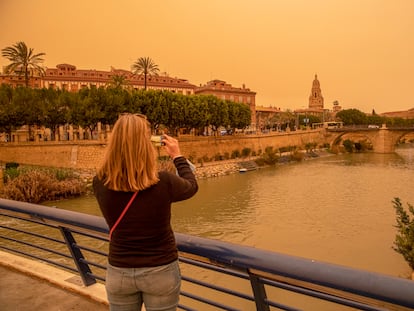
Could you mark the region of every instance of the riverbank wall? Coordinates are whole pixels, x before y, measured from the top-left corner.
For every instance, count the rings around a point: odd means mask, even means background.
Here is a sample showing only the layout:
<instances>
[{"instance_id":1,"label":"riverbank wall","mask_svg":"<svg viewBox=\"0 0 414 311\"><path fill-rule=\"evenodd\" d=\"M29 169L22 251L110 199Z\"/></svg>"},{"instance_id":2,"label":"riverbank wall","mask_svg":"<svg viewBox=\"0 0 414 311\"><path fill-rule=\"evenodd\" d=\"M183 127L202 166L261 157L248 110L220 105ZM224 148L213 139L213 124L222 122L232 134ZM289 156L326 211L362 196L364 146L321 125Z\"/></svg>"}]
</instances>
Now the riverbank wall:
<instances>
[{"instance_id":1,"label":"riverbank wall","mask_svg":"<svg viewBox=\"0 0 414 311\"><path fill-rule=\"evenodd\" d=\"M286 133L279 133L263 135L229 136L213 137L179 136L180 148L184 156L190 159L197 167L208 166L209 163L219 159L224 159L229 160L233 154L241 155L244 149L249 149L250 155L258 155L265 151L266 148L273 147L275 151L280 148L294 146L300 149L305 149L306 144L312 143L318 146L324 144L324 138L320 131L314 130L300 131ZM56 142L38 142L0 143L0 163L14 162L25 165L33 165L63 168L72 168L78 170L95 170L101 164L107 144L106 141L60 141ZM235 166L234 162L245 160L246 159L236 159L228 161L220 161L222 166L227 165L231 171ZM167 156L161 146L158 150L160 156Z\"/></svg>"}]
</instances>

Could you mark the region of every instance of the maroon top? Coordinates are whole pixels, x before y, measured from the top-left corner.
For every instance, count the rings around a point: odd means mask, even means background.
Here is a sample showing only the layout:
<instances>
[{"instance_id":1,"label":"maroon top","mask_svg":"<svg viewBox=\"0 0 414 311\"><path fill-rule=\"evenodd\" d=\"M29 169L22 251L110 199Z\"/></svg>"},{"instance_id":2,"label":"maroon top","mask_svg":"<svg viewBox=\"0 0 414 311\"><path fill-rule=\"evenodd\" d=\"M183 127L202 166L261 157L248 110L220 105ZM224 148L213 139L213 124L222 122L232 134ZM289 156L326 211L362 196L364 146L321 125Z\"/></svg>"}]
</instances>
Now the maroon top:
<instances>
[{"instance_id":1,"label":"maroon top","mask_svg":"<svg viewBox=\"0 0 414 311\"><path fill-rule=\"evenodd\" d=\"M126 267L130 268L159 266L170 263L179 258L173 231L170 224L171 214L171 203L187 199L193 196L198 190L197 181L188 163L184 157L173 159L179 175L164 171L159 172L159 183L139 192L126 213L114 231L110 243L108 260L111 265L118 267ZM93 182L93 189L102 213L109 227L113 226L132 196L133 192L114 191L109 189L95 176Z\"/></svg>"}]
</instances>

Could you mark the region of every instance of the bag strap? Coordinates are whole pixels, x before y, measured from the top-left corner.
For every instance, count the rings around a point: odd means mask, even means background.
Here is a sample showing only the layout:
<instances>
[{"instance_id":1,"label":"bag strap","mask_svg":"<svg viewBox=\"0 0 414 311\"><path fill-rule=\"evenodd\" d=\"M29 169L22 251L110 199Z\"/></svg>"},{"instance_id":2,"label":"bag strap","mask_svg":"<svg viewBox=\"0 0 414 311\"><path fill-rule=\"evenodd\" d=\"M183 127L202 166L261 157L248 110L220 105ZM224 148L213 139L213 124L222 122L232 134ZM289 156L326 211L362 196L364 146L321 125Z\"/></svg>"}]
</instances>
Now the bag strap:
<instances>
[{"instance_id":1,"label":"bag strap","mask_svg":"<svg viewBox=\"0 0 414 311\"><path fill-rule=\"evenodd\" d=\"M111 237L113 232L119 223L122 219L129 208L131 204L135 198L138 192L135 192L132 196L128 203L115 223L110 230L109 235L109 240L111 240Z\"/></svg>"}]
</instances>

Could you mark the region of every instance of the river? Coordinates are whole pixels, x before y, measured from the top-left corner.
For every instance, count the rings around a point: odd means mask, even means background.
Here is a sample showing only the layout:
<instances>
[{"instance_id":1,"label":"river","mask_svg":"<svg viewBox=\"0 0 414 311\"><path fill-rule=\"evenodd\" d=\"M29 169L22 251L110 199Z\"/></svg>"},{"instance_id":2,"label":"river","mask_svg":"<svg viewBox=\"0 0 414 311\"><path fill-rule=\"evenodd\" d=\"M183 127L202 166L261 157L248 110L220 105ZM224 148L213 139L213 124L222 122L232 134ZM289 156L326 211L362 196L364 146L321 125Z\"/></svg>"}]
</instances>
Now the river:
<instances>
[{"instance_id":1,"label":"river","mask_svg":"<svg viewBox=\"0 0 414 311\"><path fill-rule=\"evenodd\" d=\"M335 155L261 169L245 173L207 179L199 180L199 191L194 198L174 204L172 220L175 231L254 247L401 277L406 277L411 273L408 265L400 254L396 253L392 248L396 233L396 217L392 202L393 198L400 197L406 208L406 202L414 204L414 148L398 148L395 154L377 154L371 153ZM96 215L101 215L94 197L84 197L52 203L58 207Z\"/></svg>"}]
</instances>

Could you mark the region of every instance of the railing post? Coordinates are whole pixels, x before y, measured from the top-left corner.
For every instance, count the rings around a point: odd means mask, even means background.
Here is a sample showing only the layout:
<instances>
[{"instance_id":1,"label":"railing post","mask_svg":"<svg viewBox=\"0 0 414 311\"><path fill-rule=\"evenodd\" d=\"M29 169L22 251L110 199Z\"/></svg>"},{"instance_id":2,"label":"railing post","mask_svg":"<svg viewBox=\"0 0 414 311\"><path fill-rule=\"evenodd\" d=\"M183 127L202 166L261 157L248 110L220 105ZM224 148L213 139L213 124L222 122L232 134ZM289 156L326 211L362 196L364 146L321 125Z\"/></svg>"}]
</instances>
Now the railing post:
<instances>
[{"instance_id":1,"label":"railing post","mask_svg":"<svg viewBox=\"0 0 414 311\"><path fill-rule=\"evenodd\" d=\"M66 243L71 253L73 259L80 275L85 286L88 286L96 283L96 279L90 276L91 272L89 265L83 262L84 257L80 249L75 246L76 242L70 230L61 226L60 229L64 237Z\"/></svg>"},{"instance_id":2,"label":"railing post","mask_svg":"<svg viewBox=\"0 0 414 311\"><path fill-rule=\"evenodd\" d=\"M264 285L259 279L258 277L249 273L250 282L251 284L255 300L256 308L257 311L271 311L267 302L267 297Z\"/></svg>"}]
</instances>

